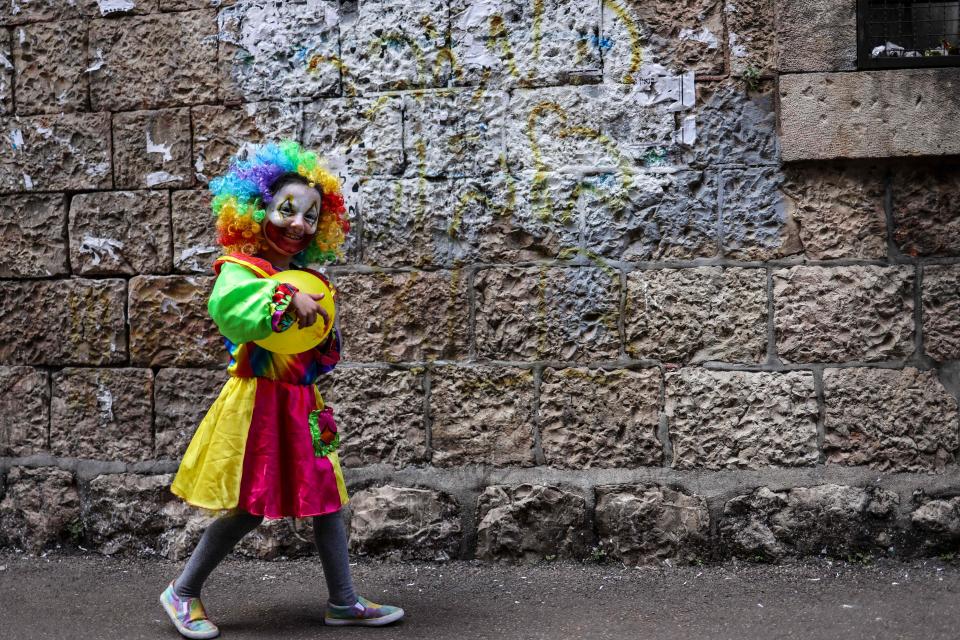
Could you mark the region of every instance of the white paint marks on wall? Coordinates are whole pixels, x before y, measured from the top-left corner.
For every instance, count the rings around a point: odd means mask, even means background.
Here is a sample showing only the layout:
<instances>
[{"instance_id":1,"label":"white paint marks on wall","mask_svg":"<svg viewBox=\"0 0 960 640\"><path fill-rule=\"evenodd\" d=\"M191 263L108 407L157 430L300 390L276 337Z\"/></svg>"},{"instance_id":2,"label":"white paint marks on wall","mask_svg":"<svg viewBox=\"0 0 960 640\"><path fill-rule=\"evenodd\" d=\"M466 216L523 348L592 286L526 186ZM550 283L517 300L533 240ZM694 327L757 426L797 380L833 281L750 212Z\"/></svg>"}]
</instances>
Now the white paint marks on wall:
<instances>
[{"instance_id":1,"label":"white paint marks on wall","mask_svg":"<svg viewBox=\"0 0 960 640\"><path fill-rule=\"evenodd\" d=\"M102 68L105 62L103 55L103 51L101 48L97 48L95 52L93 63L84 72L90 73L94 72Z\"/></svg>"},{"instance_id":2,"label":"white paint marks on wall","mask_svg":"<svg viewBox=\"0 0 960 640\"><path fill-rule=\"evenodd\" d=\"M193 271L200 271L207 272L213 262L213 258L220 254L220 248L212 246L195 246L184 249L180 254L177 267L189 269Z\"/></svg>"},{"instance_id":3,"label":"white paint marks on wall","mask_svg":"<svg viewBox=\"0 0 960 640\"><path fill-rule=\"evenodd\" d=\"M2 53L0 53L0 65L7 69L13 69L13 66L7 57Z\"/></svg>"},{"instance_id":4,"label":"white paint marks on wall","mask_svg":"<svg viewBox=\"0 0 960 640\"><path fill-rule=\"evenodd\" d=\"M688 28L682 29L679 35L680 39L700 42L707 45L708 49L718 49L719 43L717 38L707 27L703 26L699 32Z\"/></svg>"},{"instance_id":5,"label":"white paint marks on wall","mask_svg":"<svg viewBox=\"0 0 960 640\"><path fill-rule=\"evenodd\" d=\"M748 57L749 53L745 45L737 42L739 35L733 32L730 32L728 38L730 51L732 56L740 58Z\"/></svg>"},{"instance_id":6,"label":"white paint marks on wall","mask_svg":"<svg viewBox=\"0 0 960 640\"><path fill-rule=\"evenodd\" d=\"M113 402L113 397L111 392L101 382L98 386L97 396L96 394L101 420L108 422L112 422L114 419L114 414L112 410Z\"/></svg>"},{"instance_id":7,"label":"white paint marks on wall","mask_svg":"<svg viewBox=\"0 0 960 640\"><path fill-rule=\"evenodd\" d=\"M202 181L206 181L207 179L203 172L205 167L205 160L202 152L197 155L194 166L195 170L195 175L197 179Z\"/></svg>"},{"instance_id":8,"label":"white paint marks on wall","mask_svg":"<svg viewBox=\"0 0 960 640\"><path fill-rule=\"evenodd\" d=\"M132 0L97 0L101 15L104 16L116 13L122 13L132 11L135 7L135 2Z\"/></svg>"},{"instance_id":9,"label":"white paint marks on wall","mask_svg":"<svg viewBox=\"0 0 960 640\"><path fill-rule=\"evenodd\" d=\"M117 251L122 250L124 245L122 241L117 240L110 238L97 237L85 235L81 241L78 251L80 253L86 253L91 255L91 266L98 266L104 258L108 258L112 260L120 260Z\"/></svg>"},{"instance_id":10,"label":"white paint marks on wall","mask_svg":"<svg viewBox=\"0 0 960 640\"><path fill-rule=\"evenodd\" d=\"M87 166L84 172L88 175L96 177L100 177L106 175L110 170L110 166L109 162L103 162L93 165Z\"/></svg>"},{"instance_id":11,"label":"white paint marks on wall","mask_svg":"<svg viewBox=\"0 0 960 640\"><path fill-rule=\"evenodd\" d=\"M22 174L25 190L33 190L33 182L31 176L25 173Z\"/></svg>"},{"instance_id":12,"label":"white paint marks on wall","mask_svg":"<svg viewBox=\"0 0 960 640\"><path fill-rule=\"evenodd\" d=\"M9 139L13 150L18 150L22 148L24 144L22 133L21 129L13 129L10 133Z\"/></svg>"},{"instance_id":13,"label":"white paint marks on wall","mask_svg":"<svg viewBox=\"0 0 960 640\"><path fill-rule=\"evenodd\" d=\"M146 177L146 183L148 187L151 187L172 182L179 182L184 181L182 177L174 175L164 171L150 172Z\"/></svg>"},{"instance_id":14,"label":"white paint marks on wall","mask_svg":"<svg viewBox=\"0 0 960 640\"><path fill-rule=\"evenodd\" d=\"M163 154L163 161L168 162L174 160L171 151L171 144L156 143L152 139L149 129L146 133L146 149L147 153L159 153Z\"/></svg>"}]
</instances>

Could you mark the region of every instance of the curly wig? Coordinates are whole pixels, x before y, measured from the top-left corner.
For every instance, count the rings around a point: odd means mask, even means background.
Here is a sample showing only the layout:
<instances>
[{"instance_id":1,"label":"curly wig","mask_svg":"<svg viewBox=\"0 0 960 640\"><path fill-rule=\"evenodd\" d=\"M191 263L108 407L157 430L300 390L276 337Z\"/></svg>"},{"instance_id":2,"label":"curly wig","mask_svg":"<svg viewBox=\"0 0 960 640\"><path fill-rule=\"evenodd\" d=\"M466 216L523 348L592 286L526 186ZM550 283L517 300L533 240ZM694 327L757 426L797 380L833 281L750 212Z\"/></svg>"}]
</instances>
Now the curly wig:
<instances>
[{"instance_id":1,"label":"curly wig","mask_svg":"<svg viewBox=\"0 0 960 640\"><path fill-rule=\"evenodd\" d=\"M245 159L234 158L226 175L212 179L208 185L213 195L212 206L218 233L218 243L229 253L257 254L265 246L261 232L261 225L266 215L266 209L275 194L274 186L285 176L295 173L322 193L320 217L314 241L293 258L301 264L332 262L342 256L342 245L350 228L345 209L338 178L323 166L316 153L304 149L296 141L286 140L254 146Z\"/></svg>"}]
</instances>

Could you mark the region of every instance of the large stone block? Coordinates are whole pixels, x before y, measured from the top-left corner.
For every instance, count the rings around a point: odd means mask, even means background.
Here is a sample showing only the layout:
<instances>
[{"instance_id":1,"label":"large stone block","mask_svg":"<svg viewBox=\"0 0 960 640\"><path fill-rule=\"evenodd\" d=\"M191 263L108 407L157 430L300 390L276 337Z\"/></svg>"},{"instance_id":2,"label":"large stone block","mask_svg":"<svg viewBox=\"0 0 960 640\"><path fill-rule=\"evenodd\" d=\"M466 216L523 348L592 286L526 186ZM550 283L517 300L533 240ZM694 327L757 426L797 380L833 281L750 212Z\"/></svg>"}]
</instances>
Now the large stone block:
<instances>
[{"instance_id":1,"label":"large stone block","mask_svg":"<svg viewBox=\"0 0 960 640\"><path fill-rule=\"evenodd\" d=\"M94 20L90 23L88 41L88 57L93 63L89 74L91 101L94 110L121 110L148 109L216 101L219 96L219 85L215 80L217 73L217 21L214 12L206 10L124 17L106 20Z\"/></svg>"},{"instance_id":2,"label":"large stone block","mask_svg":"<svg viewBox=\"0 0 960 640\"><path fill-rule=\"evenodd\" d=\"M735 75L768 74L774 73L777 66L776 61L775 32L771 27L774 23L774 8L775 0L726 0L724 5L731 70Z\"/></svg>"},{"instance_id":3,"label":"large stone block","mask_svg":"<svg viewBox=\"0 0 960 640\"><path fill-rule=\"evenodd\" d=\"M902 252L911 256L960 256L960 166L955 162L950 163L936 162L901 167L893 174L892 195L893 235L894 241Z\"/></svg>"},{"instance_id":4,"label":"large stone block","mask_svg":"<svg viewBox=\"0 0 960 640\"><path fill-rule=\"evenodd\" d=\"M930 265L924 267L922 292L924 349L927 355L939 361L960 360L960 265Z\"/></svg>"},{"instance_id":5,"label":"large stone block","mask_svg":"<svg viewBox=\"0 0 960 640\"><path fill-rule=\"evenodd\" d=\"M431 400L430 413L433 455L432 460L436 466L447 467L469 465L530 466L534 463L533 448L534 417L533 412L533 376L531 372L514 368L466 367L438 367L431 376Z\"/></svg>"},{"instance_id":6,"label":"large stone block","mask_svg":"<svg viewBox=\"0 0 960 640\"><path fill-rule=\"evenodd\" d=\"M560 369L546 368L542 375L539 406L539 422L542 449L548 465L572 469L592 468L615 468L660 465L662 456L662 446L657 438L661 377L658 369L601 371L578 368Z\"/></svg>"},{"instance_id":7,"label":"large stone block","mask_svg":"<svg viewBox=\"0 0 960 640\"><path fill-rule=\"evenodd\" d=\"M351 497L350 543L351 551L362 555L385 556L392 558L409 560L442 561L458 557L461 537L460 507L452 497L442 492L425 489L388 486L360 490Z\"/></svg>"},{"instance_id":8,"label":"large stone block","mask_svg":"<svg viewBox=\"0 0 960 640\"><path fill-rule=\"evenodd\" d=\"M98 476L91 481L83 499L82 516L85 541L101 554L112 555L158 556L179 560L189 554L199 539L201 531L211 520L211 516L188 507L170 492L169 487L173 479L173 474L151 475L124 473Z\"/></svg>"},{"instance_id":9,"label":"large stone block","mask_svg":"<svg viewBox=\"0 0 960 640\"><path fill-rule=\"evenodd\" d=\"M480 255L480 244L490 223L488 190L478 181L468 179L435 181L420 179L388 180L373 179L364 182L362 188L362 202L364 263L383 267L400 266L453 266L478 259Z\"/></svg>"},{"instance_id":10,"label":"large stone block","mask_svg":"<svg viewBox=\"0 0 960 640\"><path fill-rule=\"evenodd\" d=\"M171 269L169 197L166 192L127 191L100 193L78 194L71 199L69 217L69 232L72 270L83 275L114 274L169 273Z\"/></svg>"},{"instance_id":11,"label":"large stone block","mask_svg":"<svg viewBox=\"0 0 960 640\"><path fill-rule=\"evenodd\" d=\"M58 194L19 194L0 197L0 226L3 230L0 240L0 277L27 277L63 275L68 273L66 242L63 231L66 214L65 196Z\"/></svg>"},{"instance_id":12,"label":"large stone block","mask_svg":"<svg viewBox=\"0 0 960 640\"><path fill-rule=\"evenodd\" d=\"M126 288L124 280L114 279L91 280L81 279L40 281L0 281L0 310L6 319L0 331L0 362L8 364L91 365L125 363L127 356L127 345L125 312ZM36 315L22 312L29 300L46 300L45 313L41 322Z\"/></svg>"},{"instance_id":13,"label":"large stone block","mask_svg":"<svg viewBox=\"0 0 960 640\"><path fill-rule=\"evenodd\" d=\"M517 0L483 3L456 0L450 5L452 50L454 59L453 78L457 84L493 85L500 87L558 85L599 82L601 71L600 3L584 3L573 0L550 0L546 2L532 3Z\"/></svg>"},{"instance_id":14,"label":"large stone block","mask_svg":"<svg viewBox=\"0 0 960 640\"><path fill-rule=\"evenodd\" d=\"M223 253L223 249L217 243L217 234L215 222L211 215L211 193L205 190L173 191L171 195L172 202L171 209L173 244L173 262L174 270L179 273L211 274L214 260Z\"/></svg>"},{"instance_id":15,"label":"large stone block","mask_svg":"<svg viewBox=\"0 0 960 640\"><path fill-rule=\"evenodd\" d=\"M844 558L854 553L881 551L890 544L899 499L896 493L877 487L856 487L825 484L777 491L762 486L749 494L734 497L725 504L719 527L721 538L730 554L762 561L797 555L827 555Z\"/></svg>"},{"instance_id":16,"label":"large stone block","mask_svg":"<svg viewBox=\"0 0 960 640\"><path fill-rule=\"evenodd\" d=\"M0 367L0 457L15 456L26 456L48 450L47 442L50 417L49 408L50 394L48 373L29 367Z\"/></svg>"},{"instance_id":17,"label":"large stone block","mask_svg":"<svg viewBox=\"0 0 960 640\"><path fill-rule=\"evenodd\" d=\"M317 100L307 104L304 111L304 145L325 157L343 159L345 173L355 176L388 175L401 175L404 166L402 96L381 95L375 98L364 98L358 97Z\"/></svg>"},{"instance_id":18,"label":"large stone block","mask_svg":"<svg viewBox=\"0 0 960 640\"><path fill-rule=\"evenodd\" d=\"M786 218L793 221L799 229L799 237L805 256L814 260L844 259L874 259L885 258L887 254L884 202L884 177L879 167L854 164L788 165L784 167L785 179L782 187Z\"/></svg>"},{"instance_id":19,"label":"large stone block","mask_svg":"<svg viewBox=\"0 0 960 640\"><path fill-rule=\"evenodd\" d=\"M554 194L546 189L539 190L541 175L536 176L530 191L543 199L543 205L555 217L557 208L563 213L573 207L582 220L585 252L617 260L649 260L690 259L717 255L718 231L717 224L718 196L716 176L699 171L681 171L674 173L662 173L653 168L649 171L631 172L616 171L590 176L572 175L558 181L553 173L543 176L545 184L560 183L560 193ZM648 159L647 166L654 167L667 161L658 157Z\"/></svg>"},{"instance_id":20,"label":"large stone block","mask_svg":"<svg viewBox=\"0 0 960 640\"><path fill-rule=\"evenodd\" d=\"M693 71L700 75L719 75L724 73L723 18L723 2L716 0L695 0L679 3L668 0L655 0L648 2L609 0L602 3L602 36L599 43L603 56L604 77L617 82L632 83L650 67L665 66L672 70Z\"/></svg>"},{"instance_id":21,"label":"large stone block","mask_svg":"<svg viewBox=\"0 0 960 640\"><path fill-rule=\"evenodd\" d=\"M576 362L587 362L617 358L619 354L618 324L620 292L620 273L611 267L554 268L544 267L481 270L475 275L476 303L476 336L478 357L495 360L558 360Z\"/></svg>"},{"instance_id":22,"label":"large stone block","mask_svg":"<svg viewBox=\"0 0 960 640\"><path fill-rule=\"evenodd\" d=\"M630 172L634 162L643 162L652 153L657 157L667 154L674 145L676 136L675 112L693 107L692 75L651 77L638 84L585 86L572 90L566 87L518 90L511 96L504 131L504 145L511 170L556 171L564 168Z\"/></svg>"},{"instance_id":23,"label":"large stone block","mask_svg":"<svg viewBox=\"0 0 960 640\"><path fill-rule=\"evenodd\" d=\"M130 462L151 459L153 455L153 409L152 405L153 373L149 369L107 368L102 369L67 368L53 374L50 428L51 449L54 455L74 458Z\"/></svg>"},{"instance_id":24,"label":"large stone block","mask_svg":"<svg viewBox=\"0 0 960 640\"><path fill-rule=\"evenodd\" d=\"M600 547L609 557L630 565L647 564L672 559L690 562L700 559L706 552L710 521L706 500L700 496L677 489L655 485L601 485L596 488L596 524Z\"/></svg>"},{"instance_id":25,"label":"large stone block","mask_svg":"<svg viewBox=\"0 0 960 640\"><path fill-rule=\"evenodd\" d=\"M744 260L770 260L798 253L802 250L796 223L788 217L786 204L782 191L783 175L779 167L757 167L722 171L720 175L721 229L721 242L724 255L730 258Z\"/></svg>"},{"instance_id":26,"label":"large stone block","mask_svg":"<svg viewBox=\"0 0 960 640\"><path fill-rule=\"evenodd\" d=\"M140 366L201 366L223 364L224 358L222 340L214 323L209 317L206 307L214 278L198 276L136 276L129 281L129 326L131 363Z\"/></svg>"},{"instance_id":27,"label":"large stone block","mask_svg":"<svg viewBox=\"0 0 960 640\"><path fill-rule=\"evenodd\" d=\"M16 84L16 105L18 114L51 113L87 110L88 95L85 51L86 37L86 24L80 20L69 20L57 22L32 24L17 29L13 50Z\"/></svg>"},{"instance_id":28,"label":"large stone block","mask_svg":"<svg viewBox=\"0 0 960 640\"><path fill-rule=\"evenodd\" d=\"M782 75L779 80L780 127L784 161L959 154L960 150L960 132L955 125L960 116L960 68L871 71L855 73L815 73Z\"/></svg>"},{"instance_id":29,"label":"large stone block","mask_svg":"<svg viewBox=\"0 0 960 640\"><path fill-rule=\"evenodd\" d=\"M570 215L543 215L534 211L528 195L533 188L527 175L516 178L507 174L500 174L492 179L458 179L438 181L421 179L384 180L372 179L364 182L362 208L365 263L380 266L426 265L453 266L477 261L500 262L555 257L576 248L579 222Z\"/></svg>"},{"instance_id":30,"label":"large stone block","mask_svg":"<svg viewBox=\"0 0 960 640\"><path fill-rule=\"evenodd\" d=\"M760 372L716 371L694 368L684 368L665 376L665 408L673 450L673 467L683 469L701 468L720 469L810 466L818 461L817 438L818 407L813 377L809 372L772 373Z\"/></svg>"},{"instance_id":31,"label":"large stone block","mask_svg":"<svg viewBox=\"0 0 960 640\"><path fill-rule=\"evenodd\" d=\"M340 324L344 340L344 359L356 361L385 361L390 362L464 358L468 348L465 328L468 323L467 283L465 273L456 269L451 271L359 274L343 274L337 277Z\"/></svg>"},{"instance_id":32,"label":"large stone block","mask_svg":"<svg viewBox=\"0 0 960 640\"><path fill-rule=\"evenodd\" d=\"M427 0L423 2L409 3L402 0L349 0L341 5L340 44L343 73L343 91L345 95L400 89L445 86L450 75L451 55L446 45L449 29L448 2L441 0Z\"/></svg>"},{"instance_id":33,"label":"large stone block","mask_svg":"<svg viewBox=\"0 0 960 640\"><path fill-rule=\"evenodd\" d=\"M585 556L591 535L584 496L555 486L523 484L516 486L490 486L479 496L477 510L477 558L488 560L504 560L530 563L552 558L581 558Z\"/></svg>"},{"instance_id":34,"label":"large stone block","mask_svg":"<svg viewBox=\"0 0 960 640\"><path fill-rule=\"evenodd\" d=\"M782 72L825 71L851 71L856 69L857 59L857 24L856 3L830 0L776 0L774 25L776 30L778 69Z\"/></svg>"},{"instance_id":35,"label":"large stone block","mask_svg":"<svg viewBox=\"0 0 960 640\"><path fill-rule=\"evenodd\" d=\"M0 24L7 25L17 25L38 22L60 21L90 16L97 11L96 0L81 0L73 2L65 2L61 0L31 0L27 2L16 0L0 4Z\"/></svg>"},{"instance_id":36,"label":"large stone block","mask_svg":"<svg viewBox=\"0 0 960 640\"><path fill-rule=\"evenodd\" d=\"M46 548L67 540L80 530L80 500L73 473L52 467L30 469L23 467L13 467L6 476L6 490L0 505L0 546L10 546L26 550L31 553L38 553Z\"/></svg>"},{"instance_id":37,"label":"large stone block","mask_svg":"<svg viewBox=\"0 0 960 640\"><path fill-rule=\"evenodd\" d=\"M942 472L947 464L953 462L958 445L958 411L956 399L939 383L935 372L908 368L900 370L859 368L827 369L823 373L824 423L824 450L829 464L864 465L883 471L909 471Z\"/></svg>"},{"instance_id":38,"label":"large stone block","mask_svg":"<svg viewBox=\"0 0 960 640\"><path fill-rule=\"evenodd\" d=\"M12 149L0 156L0 191L60 190L102 189L111 187L110 114L105 113L65 114L4 119L0 124Z\"/></svg>"},{"instance_id":39,"label":"large stone block","mask_svg":"<svg viewBox=\"0 0 960 640\"><path fill-rule=\"evenodd\" d=\"M478 94L465 90L446 90L437 92L405 94L404 99L404 147L407 160L406 177L442 176L457 177L489 174L497 168L503 148L504 119L508 95L501 91L486 91Z\"/></svg>"},{"instance_id":40,"label":"large stone block","mask_svg":"<svg viewBox=\"0 0 960 640\"><path fill-rule=\"evenodd\" d=\"M193 184L194 178L191 162L191 126L189 109L182 108L153 111L141 111L118 113L113 115L113 131L115 186L119 188L187 187Z\"/></svg>"},{"instance_id":41,"label":"large stone block","mask_svg":"<svg viewBox=\"0 0 960 640\"><path fill-rule=\"evenodd\" d=\"M269 99L313 98L339 93L341 68L345 72L352 71L351 65L342 65L338 56L338 27L346 26L339 13L338 3L332 0L310 0L306 2L283 2L276 0L239 0L218 13L219 64L224 93L227 97L247 101Z\"/></svg>"},{"instance_id":42,"label":"large stone block","mask_svg":"<svg viewBox=\"0 0 960 640\"><path fill-rule=\"evenodd\" d=\"M245 158L252 144L283 139L300 139L302 113L300 105L281 102L246 103L237 108L221 106L199 106L192 108L194 167L197 179L203 182L226 173L231 157L235 154Z\"/></svg>"},{"instance_id":43,"label":"large stone block","mask_svg":"<svg viewBox=\"0 0 960 640\"><path fill-rule=\"evenodd\" d=\"M177 460L182 457L193 435L206 413L218 396L228 377L224 370L176 369L160 369L154 380L154 453L156 458Z\"/></svg>"},{"instance_id":44,"label":"large stone block","mask_svg":"<svg viewBox=\"0 0 960 640\"><path fill-rule=\"evenodd\" d=\"M761 269L698 267L678 270L641 270L628 273L624 326L627 353L636 358L647 358L671 362L695 363L714 360L748 363L760 363L766 360L767 332L767 308L766 271Z\"/></svg>"},{"instance_id":45,"label":"large stone block","mask_svg":"<svg viewBox=\"0 0 960 640\"><path fill-rule=\"evenodd\" d=\"M829 268L799 266L773 271L774 319L778 353L781 359L788 362L831 362L892 360L904 358L914 351L913 317L914 270L910 267L852 266Z\"/></svg>"},{"instance_id":46,"label":"large stone block","mask_svg":"<svg viewBox=\"0 0 960 640\"><path fill-rule=\"evenodd\" d=\"M926 550L943 550L949 552L956 549L960 539L960 497L938 499L929 499L912 511L910 517L912 527L919 535Z\"/></svg>"},{"instance_id":47,"label":"large stone block","mask_svg":"<svg viewBox=\"0 0 960 640\"><path fill-rule=\"evenodd\" d=\"M697 89L694 139L680 156L685 161L697 167L720 163L752 166L778 164L780 153L774 90L765 84L757 91L745 92L741 83L730 81L714 84L700 84Z\"/></svg>"},{"instance_id":48,"label":"large stone block","mask_svg":"<svg viewBox=\"0 0 960 640\"><path fill-rule=\"evenodd\" d=\"M412 371L383 369L339 367L318 381L327 405L333 408L342 442L339 454L342 465L356 467L374 464L391 464L398 468L413 464L424 463L427 459L423 375Z\"/></svg>"}]
</instances>

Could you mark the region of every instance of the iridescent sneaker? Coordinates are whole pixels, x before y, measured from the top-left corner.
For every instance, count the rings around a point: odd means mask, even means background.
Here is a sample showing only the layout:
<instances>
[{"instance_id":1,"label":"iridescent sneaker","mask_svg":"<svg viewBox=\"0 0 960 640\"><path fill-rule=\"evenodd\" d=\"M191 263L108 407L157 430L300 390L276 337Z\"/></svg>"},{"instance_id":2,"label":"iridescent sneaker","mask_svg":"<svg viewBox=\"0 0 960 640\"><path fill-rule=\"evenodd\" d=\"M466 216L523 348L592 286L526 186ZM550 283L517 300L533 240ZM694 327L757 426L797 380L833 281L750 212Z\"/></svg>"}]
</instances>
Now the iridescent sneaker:
<instances>
[{"instance_id":1,"label":"iridescent sneaker","mask_svg":"<svg viewBox=\"0 0 960 640\"><path fill-rule=\"evenodd\" d=\"M217 637L220 633L218 628L209 620L202 604L200 598L181 598L175 593L172 581L160 597L160 601L164 609L180 634L187 638L196 639L207 639Z\"/></svg>"},{"instance_id":2,"label":"iridescent sneaker","mask_svg":"<svg viewBox=\"0 0 960 640\"><path fill-rule=\"evenodd\" d=\"M358 602L351 606L339 606L328 603L324 619L326 625L344 625L377 626L386 625L401 619L405 615L402 608L374 603L362 597L358 597Z\"/></svg>"}]
</instances>

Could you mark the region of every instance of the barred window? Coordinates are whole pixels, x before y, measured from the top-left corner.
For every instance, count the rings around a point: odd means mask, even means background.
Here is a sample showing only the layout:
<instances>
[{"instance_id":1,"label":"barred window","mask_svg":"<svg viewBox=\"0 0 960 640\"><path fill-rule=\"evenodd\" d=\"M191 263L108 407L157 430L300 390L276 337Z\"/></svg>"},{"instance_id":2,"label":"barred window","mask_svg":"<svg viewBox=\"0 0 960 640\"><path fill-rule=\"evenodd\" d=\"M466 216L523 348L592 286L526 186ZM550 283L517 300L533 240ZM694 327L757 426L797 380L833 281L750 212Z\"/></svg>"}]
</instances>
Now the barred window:
<instances>
[{"instance_id":1,"label":"barred window","mask_svg":"<svg viewBox=\"0 0 960 640\"><path fill-rule=\"evenodd\" d=\"M935 2L908 0L858 0L858 65L860 69L878 69L941 66L960 66L960 0Z\"/></svg>"}]
</instances>

